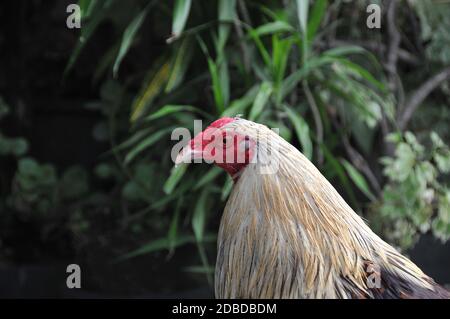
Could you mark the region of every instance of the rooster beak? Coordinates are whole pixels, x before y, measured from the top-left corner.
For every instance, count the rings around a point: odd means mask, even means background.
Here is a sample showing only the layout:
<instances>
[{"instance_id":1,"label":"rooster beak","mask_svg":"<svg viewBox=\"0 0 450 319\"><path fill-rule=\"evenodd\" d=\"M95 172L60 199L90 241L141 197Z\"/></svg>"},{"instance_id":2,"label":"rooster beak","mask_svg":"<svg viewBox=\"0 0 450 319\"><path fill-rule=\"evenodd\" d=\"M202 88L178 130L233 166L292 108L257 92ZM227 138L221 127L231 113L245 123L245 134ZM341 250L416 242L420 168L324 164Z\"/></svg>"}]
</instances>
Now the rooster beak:
<instances>
[{"instance_id":1,"label":"rooster beak","mask_svg":"<svg viewBox=\"0 0 450 319\"><path fill-rule=\"evenodd\" d=\"M193 159L198 158L202 158L202 151L200 151L193 149L192 148L190 144L188 144L183 148L177 156L175 162L176 167L182 163L191 163Z\"/></svg>"}]
</instances>

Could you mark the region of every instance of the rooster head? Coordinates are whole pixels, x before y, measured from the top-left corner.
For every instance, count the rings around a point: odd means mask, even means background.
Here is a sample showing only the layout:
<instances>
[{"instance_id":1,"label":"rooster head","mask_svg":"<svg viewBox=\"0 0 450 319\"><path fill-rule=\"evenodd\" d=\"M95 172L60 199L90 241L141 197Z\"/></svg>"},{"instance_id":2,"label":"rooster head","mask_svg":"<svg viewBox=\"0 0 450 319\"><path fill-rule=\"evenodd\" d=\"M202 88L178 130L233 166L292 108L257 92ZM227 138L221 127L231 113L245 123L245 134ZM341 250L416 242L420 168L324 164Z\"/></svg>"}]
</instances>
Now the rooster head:
<instances>
[{"instance_id":1,"label":"rooster head","mask_svg":"<svg viewBox=\"0 0 450 319\"><path fill-rule=\"evenodd\" d=\"M194 160L201 160L207 163L213 163L222 168L236 181L243 169L251 162L254 157L257 142L255 138L241 131L231 128L229 124L239 120L239 118L224 117L217 120L212 123L203 131L190 140L188 144L181 150L176 159L176 164L184 163L188 163Z\"/></svg>"}]
</instances>

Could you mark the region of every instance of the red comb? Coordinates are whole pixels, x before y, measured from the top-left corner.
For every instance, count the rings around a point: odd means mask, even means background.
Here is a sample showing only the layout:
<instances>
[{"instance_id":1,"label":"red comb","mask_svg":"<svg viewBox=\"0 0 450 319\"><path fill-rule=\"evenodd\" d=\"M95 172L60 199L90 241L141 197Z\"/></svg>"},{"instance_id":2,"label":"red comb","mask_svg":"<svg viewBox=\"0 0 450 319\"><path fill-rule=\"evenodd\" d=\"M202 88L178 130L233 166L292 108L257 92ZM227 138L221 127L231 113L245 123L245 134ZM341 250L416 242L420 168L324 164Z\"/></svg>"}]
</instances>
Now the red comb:
<instances>
[{"instance_id":1,"label":"red comb","mask_svg":"<svg viewBox=\"0 0 450 319\"><path fill-rule=\"evenodd\" d=\"M220 128L225 125L234 121L236 119L228 117L224 117L217 120L210 124L210 127L219 128Z\"/></svg>"}]
</instances>

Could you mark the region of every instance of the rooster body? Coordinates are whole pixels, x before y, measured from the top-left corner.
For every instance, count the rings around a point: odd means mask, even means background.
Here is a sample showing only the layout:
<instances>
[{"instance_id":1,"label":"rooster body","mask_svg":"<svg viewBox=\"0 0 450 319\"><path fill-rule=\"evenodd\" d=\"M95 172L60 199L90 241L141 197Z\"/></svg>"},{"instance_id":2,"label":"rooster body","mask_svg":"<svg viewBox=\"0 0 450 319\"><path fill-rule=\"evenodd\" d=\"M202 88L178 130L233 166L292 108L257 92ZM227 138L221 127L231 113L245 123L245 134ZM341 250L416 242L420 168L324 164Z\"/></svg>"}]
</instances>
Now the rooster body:
<instances>
[{"instance_id":1,"label":"rooster body","mask_svg":"<svg viewBox=\"0 0 450 319\"><path fill-rule=\"evenodd\" d=\"M376 235L345 201L312 163L293 146L265 126L239 118L225 120L221 119L210 125L221 134L234 136L234 141L239 141L238 137L245 137L246 144L234 143L235 154L239 152L239 145L244 145L241 150L247 153L245 165L237 164L230 160L218 164L231 174L235 182L234 188L226 205L221 221L218 239L218 249L215 276L215 298L450 298L450 294L426 275L413 263ZM278 165L276 171L271 173L261 173L269 159ZM193 151L198 145L194 139L189 148Z\"/></svg>"}]
</instances>

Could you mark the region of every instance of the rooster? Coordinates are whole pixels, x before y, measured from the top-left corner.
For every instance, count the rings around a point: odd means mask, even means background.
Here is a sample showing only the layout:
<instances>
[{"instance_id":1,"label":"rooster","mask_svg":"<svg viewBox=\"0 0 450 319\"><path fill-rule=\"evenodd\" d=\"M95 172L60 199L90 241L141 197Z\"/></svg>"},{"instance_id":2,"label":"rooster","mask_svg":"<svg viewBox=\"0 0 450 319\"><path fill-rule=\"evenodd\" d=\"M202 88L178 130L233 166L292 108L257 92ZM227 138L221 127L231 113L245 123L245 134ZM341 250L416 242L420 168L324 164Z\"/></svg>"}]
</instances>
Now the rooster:
<instances>
[{"instance_id":1,"label":"rooster","mask_svg":"<svg viewBox=\"0 0 450 319\"><path fill-rule=\"evenodd\" d=\"M175 160L176 164L198 159L214 163L230 174L235 183L221 219L218 237L215 276L215 298L444 298L450 298L450 293L437 284L412 262L376 235L345 201L313 164L297 149L266 126L239 117L227 118L217 120L190 141L180 152Z\"/></svg>"}]
</instances>

